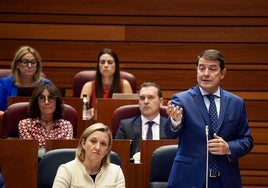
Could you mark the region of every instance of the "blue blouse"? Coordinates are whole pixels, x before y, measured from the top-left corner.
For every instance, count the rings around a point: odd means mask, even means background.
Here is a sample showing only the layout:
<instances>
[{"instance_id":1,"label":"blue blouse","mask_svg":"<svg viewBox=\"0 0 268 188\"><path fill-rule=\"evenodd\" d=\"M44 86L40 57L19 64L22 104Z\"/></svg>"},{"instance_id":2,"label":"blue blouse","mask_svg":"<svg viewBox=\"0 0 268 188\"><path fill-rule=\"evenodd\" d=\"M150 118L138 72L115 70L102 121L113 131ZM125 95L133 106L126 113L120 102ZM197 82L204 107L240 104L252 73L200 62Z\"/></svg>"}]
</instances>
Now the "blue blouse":
<instances>
[{"instance_id":1,"label":"blue blouse","mask_svg":"<svg viewBox=\"0 0 268 188\"><path fill-rule=\"evenodd\" d=\"M11 96L17 96L18 88L15 84L14 86L14 77L11 75L0 79L0 111L5 111L7 109L8 101L8 97ZM46 78L42 78L41 82L49 82L51 81Z\"/></svg>"}]
</instances>

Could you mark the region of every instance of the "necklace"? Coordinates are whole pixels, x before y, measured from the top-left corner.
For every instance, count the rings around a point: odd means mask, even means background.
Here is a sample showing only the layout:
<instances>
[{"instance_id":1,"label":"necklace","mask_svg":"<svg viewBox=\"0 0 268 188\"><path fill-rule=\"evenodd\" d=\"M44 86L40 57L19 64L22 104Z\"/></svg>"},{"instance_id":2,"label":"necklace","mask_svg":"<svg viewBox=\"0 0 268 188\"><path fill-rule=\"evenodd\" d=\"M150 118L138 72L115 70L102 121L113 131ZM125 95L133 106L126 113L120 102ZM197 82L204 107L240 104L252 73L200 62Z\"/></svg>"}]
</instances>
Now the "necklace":
<instances>
[{"instance_id":1,"label":"necklace","mask_svg":"<svg viewBox=\"0 0 268 188\"><path fill-rule=\"evenodd\" d=\"M46 126L53 122L53 119L47 120L46 120L42 118L41 117L41 122L45 123Z\"/></svg>"}]
</instances>

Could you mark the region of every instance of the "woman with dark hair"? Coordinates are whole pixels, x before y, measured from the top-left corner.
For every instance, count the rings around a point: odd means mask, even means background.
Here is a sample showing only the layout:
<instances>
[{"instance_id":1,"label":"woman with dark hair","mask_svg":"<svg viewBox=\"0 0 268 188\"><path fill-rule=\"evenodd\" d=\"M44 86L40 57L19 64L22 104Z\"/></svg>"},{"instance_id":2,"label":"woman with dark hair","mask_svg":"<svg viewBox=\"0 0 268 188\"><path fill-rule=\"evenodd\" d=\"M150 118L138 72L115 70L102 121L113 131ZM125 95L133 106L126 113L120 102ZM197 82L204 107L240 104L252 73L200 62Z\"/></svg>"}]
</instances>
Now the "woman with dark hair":
<instances>
[{"instance_id":1,"label":"woman with dark hair","mask_svg":"<svg viewBox=\"0 0 268 188\"><path fill-rule=\"evenodd\" d=\"M38 140L40 148L45 148L45 139L73 139L73 126L69 121L62 119L63 111L63 103L60 90L52 83L50 82L47 83L41 83L37 85L33 92L30 100L29 109L29 118L21 120L18 125L19 131L19 137L22 139L34 139Z\"/></svg>"},{"instance_id":2,"label":"woman with dark hair","mask_svg":"<svg viewBox=\"0 0 268 188\"><path fill-rule=\"evenodd\" d=\"M11 66L12 75L0 79L0 115L3 114L7 107L8 99L9 96L17 96L19 88L34 88L38 83L43 82L49 82L49 80L45 78L42 77L42 64L41 57L36 49L33 48L29 46L21 46L16 52L13 59Z\"/></svg>"},{"instance_id":3,"label":"woman with dark hair","mask_svg":"<svg viewBox=\"0 0 268 188\"><path fill-rule=\"evenodd\" d=\"M119 60L117 55L115 52L108 48L103 48L99 53L98 58L98 62L96 68L96 74L95 79L96 80L85 83L82 89L80 97L81 97L82 99L85 94L90 102L90 115L92 116L94 115L94 111L93 109L95 105L95 102L96 98L112 98L113 93L133 93L130 83L126 80L121 78L120 75L120 71Z\"/></svg>"},{"instance_id":4,"label":"woman with dark hair","mask_svg":"<svg viewBox=\"0 0 268 188\"><path fill-rule=\"evenodd\" d=\"M125 188L125 180L124 175L120 166L115 164L110 163L110 153L112 145L112 134L109 128L105 125L101 123L95 123L84 130L77 146L76 155L75 159L62 165L58 168L56 176L53 184L53 188L59 188L82 187L108 187Z\"/></svg>"}]
</instances>

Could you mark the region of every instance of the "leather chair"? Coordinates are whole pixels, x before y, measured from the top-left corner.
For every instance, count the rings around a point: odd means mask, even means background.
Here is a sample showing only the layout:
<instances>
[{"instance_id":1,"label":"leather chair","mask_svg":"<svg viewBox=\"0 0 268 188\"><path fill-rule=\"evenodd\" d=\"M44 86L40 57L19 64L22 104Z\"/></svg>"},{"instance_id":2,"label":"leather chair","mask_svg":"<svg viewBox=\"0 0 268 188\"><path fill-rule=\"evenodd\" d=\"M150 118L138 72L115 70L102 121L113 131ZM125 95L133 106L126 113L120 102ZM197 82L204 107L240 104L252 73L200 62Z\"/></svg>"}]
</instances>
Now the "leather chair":
<instances>
[{"instance_id":1,"label":"leather chair","mask_svg":"<svg viewBox=\"0 0 268 188\"><path fill-rule=\"evenodd\" d=\"M2 120L3 125L2 136L3 138L14 137L19 137L18 124L20 120L28 118L28 110L29 102L19 102L13 104L8 107L3 116L3 122ZM64 104L64 110L63 119L70 121L73 126L74 139L76 137L77 131L78 118L77 111L71 106L67 104Z\"/></svg>"},{"instance_id":2,"label":"leather chair","mask_svg":"<svg viewBox=\"0 0 268 188\"><path fill-rule=\"evenodd\" d=\"M54 179L56 175L58 167L62 164L66 163L74 159L75 155L76 149L72 148L65 148L63 149L57 149L48 151L40 160L38 167L38 188L51 188L53 184ZM118 164L116 165L121 165L121 161L119 156L116 152L112 151L111 152L110 159L111 163Z\"/></svg>"},{"instance_id":3,"label":"leather chair","mask_svg":"<svg viewBox=\"0 0 268 188\"><path fill-rule=\"evenodd\" d=\"M73 97L80 97L81 91L83 87L83 86L86 82L94 80L95 78L96 71L94 70L88 70L84 71L81 71L76 74L73 79ZM122 78L128 80L132 88L133 93L136 93L137 89L136 77L132 74L124 71L120 71L120 74Z\"/></svg>"},{"instance_id":4,"label":"leather chair","mask_svg":"<svg viewBox=\"0 0 268 188\"><path fill-rule=\"evenodd\" d=\"M139 110L139 105L133 104L135 105L124 105L119 107L114 111L112 119L112 129L113 137L115 137L117 130L119 126L121 120L133 117L140 115L141 115L140 108ZM166 106L161 106L160 111L160 115L166 117L168 117L168 114L166 112Z\"/></svg>"},{"instance_id":5,"label":"leather chair","mask_svg":"<svg viewBox=\"0 0 268 188\"><path fill-rule=\"evenodd\" d=\"M167 146L162 146L158 148L153 152L152 156L150 174L150 188L166 188L169 176L172 166L178 147L178 145L165 145Z\"/></svg>"}]
</instances>

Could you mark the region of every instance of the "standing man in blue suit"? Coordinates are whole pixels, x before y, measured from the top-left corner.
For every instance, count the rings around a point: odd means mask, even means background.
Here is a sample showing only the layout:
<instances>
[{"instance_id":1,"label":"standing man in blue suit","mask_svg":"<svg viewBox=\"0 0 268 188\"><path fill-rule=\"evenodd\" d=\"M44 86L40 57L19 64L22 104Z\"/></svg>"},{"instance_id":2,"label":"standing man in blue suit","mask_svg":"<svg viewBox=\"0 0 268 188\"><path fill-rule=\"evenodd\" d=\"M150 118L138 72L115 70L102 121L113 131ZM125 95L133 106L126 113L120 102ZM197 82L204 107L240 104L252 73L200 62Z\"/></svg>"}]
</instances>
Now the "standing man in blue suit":
<instances>
[{"instance_id":1,"label":"standing man in blue suit","mask_svg":"<svg viewBox=\"0 0 268 188\"><path fill-rule=\"evenodd\" d=\"M181 187L186 188L203 188L207 187L212 188L242 188L238 159L243 156L249 153L253 147L253 140L248 123L247 115L243 99L227 91L220 88L220 82L225 76L227 71L225 67L224 56L217 50L209 49L202 52L197 58L196 64L197 78L198 85L186 91L173 95L168 104L167 112L169 117L165 127L166 134L171 137L179 136L179 146L168 181L168 188L175 188ZM217 125L215 130L210 126L214 123L210 118L210 103L216 104L215 114ZM212 94L215 102L210 102L207 95ZM216 166L211 166L213 162Z\"/></svg>"}]
</instances>

